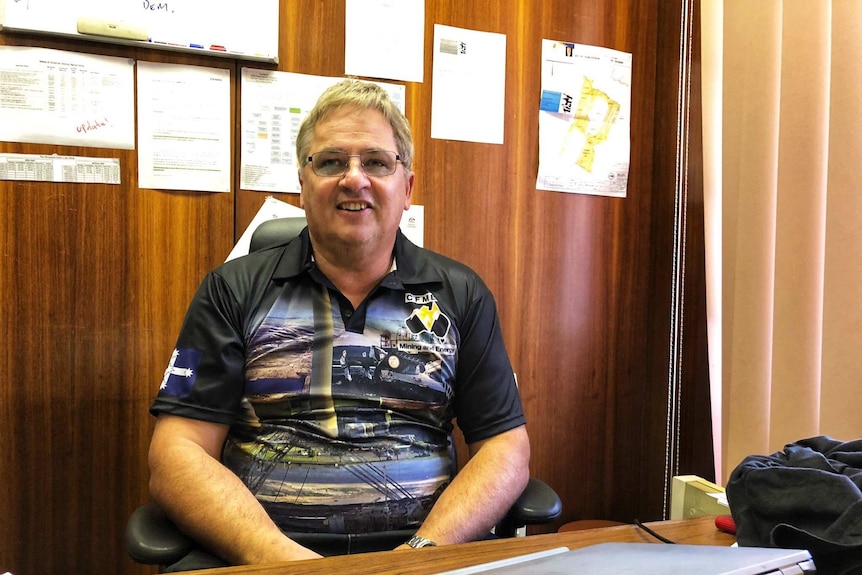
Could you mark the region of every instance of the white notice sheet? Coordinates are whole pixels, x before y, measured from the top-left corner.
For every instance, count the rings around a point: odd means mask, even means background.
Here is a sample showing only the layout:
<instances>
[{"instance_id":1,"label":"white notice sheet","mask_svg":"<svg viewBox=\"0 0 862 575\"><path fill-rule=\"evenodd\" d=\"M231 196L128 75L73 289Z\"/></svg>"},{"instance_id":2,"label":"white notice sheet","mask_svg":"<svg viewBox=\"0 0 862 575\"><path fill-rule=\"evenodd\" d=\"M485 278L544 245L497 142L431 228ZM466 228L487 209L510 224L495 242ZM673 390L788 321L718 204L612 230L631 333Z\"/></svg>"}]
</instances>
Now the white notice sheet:
<instances>
[{"instance_id":1,"label":"white notice sheet","mask_svg":"<svg viewBox=\"0 0 862 575\"><path fill-rule=\"evenodd\" d=\"M431 138L502 144L504 139L506 35L457 28L435 24L434 30L431 129Z\"/></svg>"},{"instance_id":2,"label":"white notice sheet","mask_svg":"<svg viewBox=\"0 0 862 575\"><path fill-rule=\"evenodd\" d=\"M6 141L130 149L134 149L134 62L130 59L28 47L0 46L0 140Z\"/></svg>"},{"instance_id":3,"label":"white notice sheet","mask_svg":"<svg viewBox=\"0 0 862 575\"><path fill-rule=\"evenodd\" d=\"M96 158L72 156L23 154L0 153L0 180L37 181L58 182L121 184L119 158Z\"/></svg>"},{"instance_id":4,"label":"white notice sheet","mask_svg":"<svg viewBox=\"0 0 862 575\"><path fill-rule=\"evenodd\" d=\"M345 39L345 74L349 75L417 82L422 82L424 73L424 46L425 0L346 0Z\"/></svg>"},{"instance_id":5,"label":"white notice sheet","mask_svg":"<svg viewBox=\"0 0 862 575\"><path fill-rule=\"evenodd\" d=\"M299 193L298 166L295 149L296 140L301 123L324 90L344 78L317 76L249 68L242 68L240 188L247 190ZM378 82L389 94L394 103L404 112L405 87L401 85L382 83Z\"/></svg>"},{"instance_id":6,"label":"white notice sheet","mask_svg":"<svg viewBox=\"0 0 862 575\"><path fill-rule=\"evenodd\" d=\"M140 61L138 65L138 168L140 188L220 192L230 192L230 71L222 69Z\"/></svg>"},{"instance_id":7,"label":"white notice sheet","mask_svg":"<svg viewBox=\"0 0 862 575\"><path fill-rule=\"evenodd\" d=\"M539 165L536 188L542 190L625 197L630 159L630 126L632 55L611 49L543 39L542 50L542 88L539 117Z\"/></svg>"}]
</instances>

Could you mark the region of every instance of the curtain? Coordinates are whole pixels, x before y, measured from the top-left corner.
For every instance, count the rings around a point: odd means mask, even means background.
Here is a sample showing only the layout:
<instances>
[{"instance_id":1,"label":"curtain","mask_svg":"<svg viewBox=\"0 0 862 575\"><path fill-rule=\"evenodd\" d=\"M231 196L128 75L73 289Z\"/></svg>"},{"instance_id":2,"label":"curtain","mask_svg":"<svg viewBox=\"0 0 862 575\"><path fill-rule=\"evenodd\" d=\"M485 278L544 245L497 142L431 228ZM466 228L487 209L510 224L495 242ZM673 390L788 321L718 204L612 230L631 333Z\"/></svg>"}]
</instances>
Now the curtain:
<instances>
[{"instance_id":1,"label":"curtain","mask_svg":"<svg viewBox=\"0 0 862 575\"><path fill-rule=\"evenodd\" d=\"M717 462L716 475L722 483L745 455L773 453L792 441L820 434L844 440L862 438L862 388L856 383L862 370L862 63L862 0L702 0L702 69L704 133L704 163L709 331Z\"/></svg>"}]
</instances>

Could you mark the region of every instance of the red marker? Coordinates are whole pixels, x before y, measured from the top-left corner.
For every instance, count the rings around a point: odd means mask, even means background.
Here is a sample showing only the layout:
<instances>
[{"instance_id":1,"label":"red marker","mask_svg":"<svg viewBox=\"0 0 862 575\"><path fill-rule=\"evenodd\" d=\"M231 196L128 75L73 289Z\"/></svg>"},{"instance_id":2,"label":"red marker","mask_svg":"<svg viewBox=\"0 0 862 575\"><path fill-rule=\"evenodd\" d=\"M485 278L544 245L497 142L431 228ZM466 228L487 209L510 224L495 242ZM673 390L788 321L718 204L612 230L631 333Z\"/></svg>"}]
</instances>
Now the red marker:
<instances>
[{"instance_id":1,"label":"red marker","mask_svg":"<svg viewBox=\"0 0 862 575\"><path fill-rule=\"evenodd\" d=\"M226 51L225 47L220 45L211 45L209 49L211 50L218 51L222 51L222 52Z\"/></svg>"},{"instance_id":2,"label":"red marker","mask_svg":"<svg viewBox=\"0 0 862 575\"><path fill-rule=\"evenodd\" d=\"M715 518L715 524L716 528L724 532L731 534L736 534L736 527L735 522L730 515L720 515Z\"/></svg>"}]
</instances>

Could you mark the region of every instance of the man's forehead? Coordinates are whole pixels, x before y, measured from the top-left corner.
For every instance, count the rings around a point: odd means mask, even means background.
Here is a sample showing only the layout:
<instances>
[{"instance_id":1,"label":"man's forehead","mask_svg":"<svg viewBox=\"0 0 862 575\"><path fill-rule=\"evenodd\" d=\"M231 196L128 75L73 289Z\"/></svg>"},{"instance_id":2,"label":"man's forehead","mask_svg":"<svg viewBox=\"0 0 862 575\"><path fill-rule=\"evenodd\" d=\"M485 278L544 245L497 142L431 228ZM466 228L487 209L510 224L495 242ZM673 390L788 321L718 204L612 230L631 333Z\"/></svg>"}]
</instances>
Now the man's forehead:
<instances>
[{"instance_id":1,"label":"man's forehead","mask_svg":"<svg viewBox=\"0 0 862 575\"><path fill-rule=\"evenodd\" d=\"M322 117L315 126L313 135L316 140L321 140L329 138L336 138L343 134L367 135L377 137L390 137L394 142L394 132L390 123L381 112L373 108L362 108L351 105L345 105L332 110Z\"/></svg>"}]
</instances>

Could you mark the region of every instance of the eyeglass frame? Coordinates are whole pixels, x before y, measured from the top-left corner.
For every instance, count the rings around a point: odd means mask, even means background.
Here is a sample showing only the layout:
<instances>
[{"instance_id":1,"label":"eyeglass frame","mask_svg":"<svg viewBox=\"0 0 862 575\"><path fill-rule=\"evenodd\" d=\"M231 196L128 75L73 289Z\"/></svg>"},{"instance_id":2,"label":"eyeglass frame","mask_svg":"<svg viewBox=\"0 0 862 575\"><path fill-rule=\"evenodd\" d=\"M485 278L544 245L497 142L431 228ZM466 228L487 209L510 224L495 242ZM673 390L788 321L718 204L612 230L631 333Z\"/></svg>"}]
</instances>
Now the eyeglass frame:
<instances>
[{"instance_id":1,"label":"eyeglass frame","mask_svg":"<svg viewBox=\"0 0 862 575\"><path fill-rule=\"evenodd\" d=\"M321 150L308 156L304 165L311 165L313 172L320 177L342 177L350 170L350 158L355 157L359 159L359 164L360 168L365 175L369 177L387 177L393 175L397 170L397 164L402 162L401 155L395 151L382 149L370 149L357 154L350 154L337 150ZM368 174L362 161L362 156L374 152L384 152L390 154L394 154L395 158L395 164L392 171L389 174L375 175ZM343 172L336 174L321 174L315 169L313 159L315 155L324 153L341 154L347 159L346 160Z\"/></svg>"}]
</instances>

